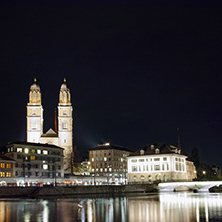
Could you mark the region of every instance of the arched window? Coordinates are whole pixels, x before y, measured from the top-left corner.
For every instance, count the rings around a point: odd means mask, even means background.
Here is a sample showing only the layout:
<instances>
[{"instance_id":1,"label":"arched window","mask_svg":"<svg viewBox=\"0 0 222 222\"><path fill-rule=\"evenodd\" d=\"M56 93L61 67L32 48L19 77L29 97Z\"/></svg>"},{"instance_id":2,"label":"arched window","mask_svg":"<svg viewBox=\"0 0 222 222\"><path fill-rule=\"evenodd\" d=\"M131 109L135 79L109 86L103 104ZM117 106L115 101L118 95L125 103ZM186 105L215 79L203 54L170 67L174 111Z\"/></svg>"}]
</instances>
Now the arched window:
<instances>
[{"instance_id":1,"label":"arched window","mask_svg":"<svg viewBox=\"0 0 222 222\"><path fill-rule=\"evenodd\" d=\"M160 152L158 148L156 148L155 151L156 154L160 154L158 153Z\"/></svg>"},{"instance_id":2,"label":"arched window","mask_svg":"<svg viewBox=\"0 0 222 222\"><path fill-rule=\"evenodd\" d=\"M65 120L62 124L62 128L65 129L67 129L67 122Z\"/></svg>"},{"instance_id":3,"label":"arched window","mask_svg":"<svg viewBox=\"0 0 222 222\"><path fill-rule=\"evenodd\" d=\"M32 129L37 129L37 124L38 123L34 122L32 124Z\"/></svg>"}]
</instances>

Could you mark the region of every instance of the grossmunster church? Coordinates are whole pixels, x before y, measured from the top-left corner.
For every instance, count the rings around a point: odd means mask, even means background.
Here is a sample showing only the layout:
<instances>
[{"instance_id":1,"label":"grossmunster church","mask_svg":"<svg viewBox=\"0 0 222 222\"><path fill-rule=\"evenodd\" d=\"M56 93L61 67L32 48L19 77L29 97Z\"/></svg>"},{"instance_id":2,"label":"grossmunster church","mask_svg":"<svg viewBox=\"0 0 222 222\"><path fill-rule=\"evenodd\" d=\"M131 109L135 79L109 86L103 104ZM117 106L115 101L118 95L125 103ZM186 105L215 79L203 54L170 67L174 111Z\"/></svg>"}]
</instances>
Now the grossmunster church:
<instances>
[{"instance_id":1,"label":"grossmunster church","mask_svg":"<svg viewBox=\"0 0 222 222\"><path fill-rule=\"evenodd\" d=\"M27 105L27 142L36 143L50 144L58 146L64 148L64 169L65 171L68 167L67 163L72 151L73 143L73 123L72 112L73 110L71 102L71 96L70 91L66 83L66 79L64 79L64 83L60 86L59 99L57 108L58 110L58 115L55 119L55 130L50 128L46 133L43 133L43 110L41 96L41 91L39 86L36 82L36 79L34 79L34 83L31 85L29 95L29 101ZM58 128L57 125L57 120L58 122Z\"/></svg>"}]
</instances>

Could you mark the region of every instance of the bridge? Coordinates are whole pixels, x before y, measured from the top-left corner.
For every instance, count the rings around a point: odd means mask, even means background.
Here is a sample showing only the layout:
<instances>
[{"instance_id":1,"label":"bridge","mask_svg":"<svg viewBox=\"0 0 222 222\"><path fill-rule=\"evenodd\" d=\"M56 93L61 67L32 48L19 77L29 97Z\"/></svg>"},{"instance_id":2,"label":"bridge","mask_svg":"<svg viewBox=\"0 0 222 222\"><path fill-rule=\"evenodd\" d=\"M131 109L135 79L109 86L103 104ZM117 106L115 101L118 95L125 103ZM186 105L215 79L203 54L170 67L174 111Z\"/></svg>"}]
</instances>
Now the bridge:
<instances>
[{"instance_id":1,"label":"bridge","mask_svg":"<svg viewBox=\"0 0 222 222\"><path fill-rule=\"evenodd\" d=\"M158 190L161 192L165 192L182 191L186 191L191 190L195 192L209 192L209 190L211 187L218 186L222 185L222 181L193 181L191 182L173 182L159 183L158 186Z\"/></svg>"}]
</instances>

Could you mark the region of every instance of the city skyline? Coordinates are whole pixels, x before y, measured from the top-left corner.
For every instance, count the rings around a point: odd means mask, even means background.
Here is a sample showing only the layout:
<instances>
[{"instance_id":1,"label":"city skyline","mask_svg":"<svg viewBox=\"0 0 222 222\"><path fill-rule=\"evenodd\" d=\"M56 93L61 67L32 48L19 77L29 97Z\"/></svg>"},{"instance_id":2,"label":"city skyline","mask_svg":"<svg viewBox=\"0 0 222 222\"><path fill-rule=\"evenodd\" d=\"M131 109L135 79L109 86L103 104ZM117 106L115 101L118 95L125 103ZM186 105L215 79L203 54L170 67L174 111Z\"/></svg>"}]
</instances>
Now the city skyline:
<instances>
[{"instance_id":1,"label":"city skyline","mask_svg":"<svg viewBox=\"0 0 222 222\"><path fill-rule=\"evenodd\" d=\"M99 144L107 142L123 146L133 151L137 150L148 143L165 142L177 146L177 128L180 128L181 149L190 156L192 147L199 147L200 161L221 166L220 158L222 111L220 103L222 93L221 84L221 44L222 30L220 22L221 3L215 2L200 4L196 1L193 5L187 2L163 4L141 2L128 5L115 3L111 8L109 4L87 5L80 4L76 5L47 6L39 5L15 6L9 5L1 8L0 24L2 28L1 43L1 118L0 145L19 140L26 141L26 108L29 90L35 76L42 92L42 100L44 111L44 133L50 128L54 128L54 110L57 106L59 94L59 88L65 77L70 90L73 107L74 135L74 143L79 151L83 153Z\"/></svg>"}]
</instances>

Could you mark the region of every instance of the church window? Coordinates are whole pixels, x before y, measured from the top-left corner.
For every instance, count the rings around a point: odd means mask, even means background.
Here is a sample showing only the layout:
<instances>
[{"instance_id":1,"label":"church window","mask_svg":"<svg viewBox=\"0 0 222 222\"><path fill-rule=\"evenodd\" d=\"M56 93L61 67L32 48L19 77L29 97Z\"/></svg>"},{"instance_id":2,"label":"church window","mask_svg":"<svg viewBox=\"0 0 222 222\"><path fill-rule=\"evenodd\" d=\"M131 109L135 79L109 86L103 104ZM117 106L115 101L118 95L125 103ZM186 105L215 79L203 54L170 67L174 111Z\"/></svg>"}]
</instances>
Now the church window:
<instances>
[{"instance_id":1,"label":"church window","mask_svg":"<svg viewBox=\"0 0 222 222\"><path fill-rule=\"evenodd\" d=\"M36 122L33 122L32 127L32 129L36 129L37 127L37 126Z\"/></svg>"},{"instance_id":2,"label":"church window","mask_svg":"<svg viewBox=\"0 0 222 222\"><path fill-rule=\"evenodd\" d=\"M65 116L67 115L67 111L65 109L63 112L64 117Z\"/></svg>"},{"instance_id":3,"label":"church window","mask_svg":"<svg viewBox=\"0 0 222 222\"><path fill-rule=\"evenodd\" d=\"M62 128L65 129L67 129L67 122L63 122L62 124Z\"/></svg>"}]
</instances>

